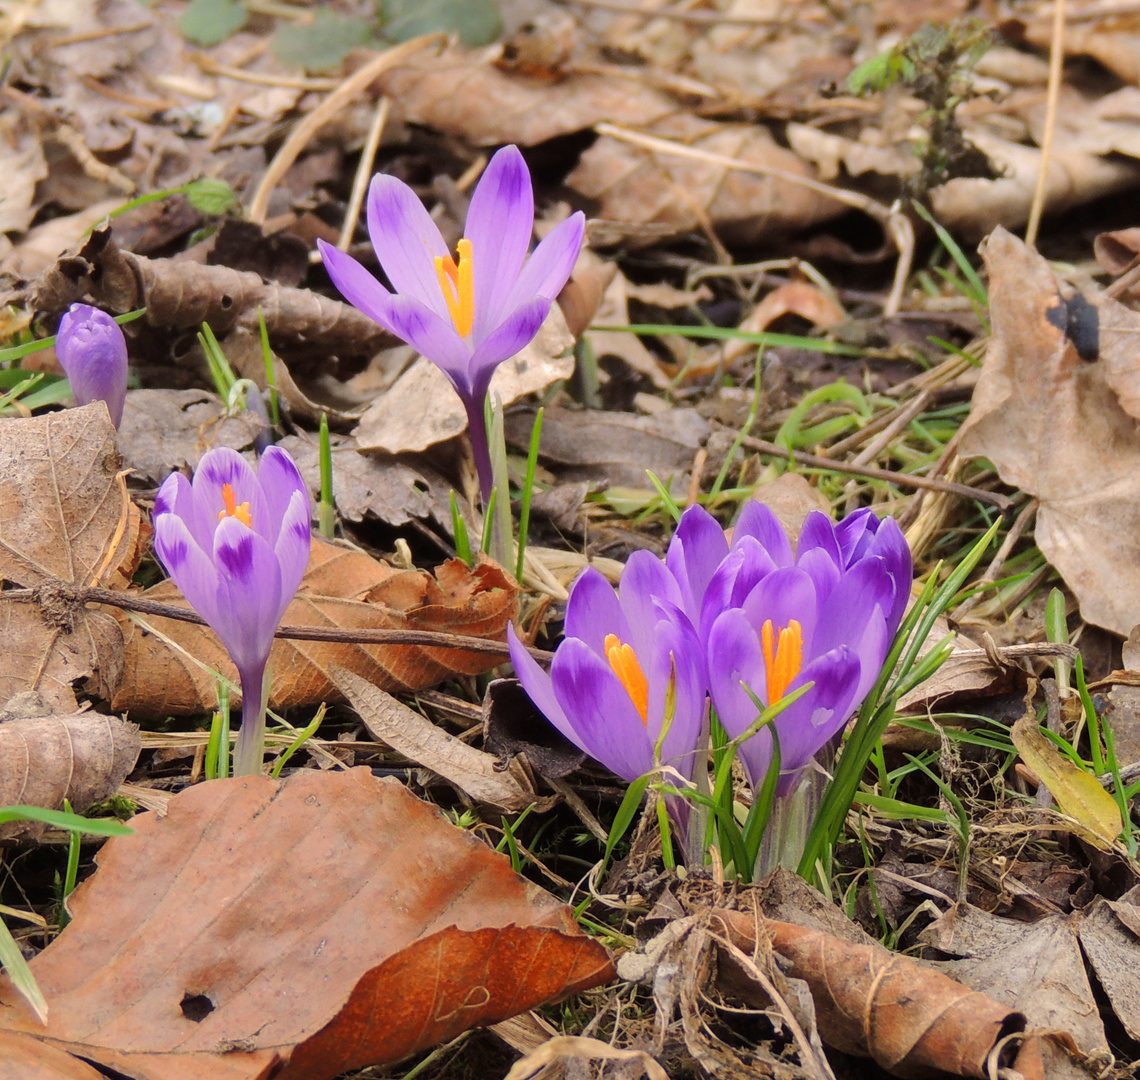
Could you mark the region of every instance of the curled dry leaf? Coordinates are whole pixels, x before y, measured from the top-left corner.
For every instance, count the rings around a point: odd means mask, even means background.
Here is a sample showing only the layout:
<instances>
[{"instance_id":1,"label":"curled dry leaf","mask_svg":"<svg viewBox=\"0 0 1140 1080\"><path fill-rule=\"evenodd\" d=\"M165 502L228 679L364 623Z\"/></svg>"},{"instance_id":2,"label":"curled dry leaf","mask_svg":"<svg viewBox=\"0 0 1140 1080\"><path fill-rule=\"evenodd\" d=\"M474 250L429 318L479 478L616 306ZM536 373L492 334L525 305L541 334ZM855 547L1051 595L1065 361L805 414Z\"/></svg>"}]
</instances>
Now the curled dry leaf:
<instances>
[{"instance_id":1,"label":"curled dry leaf","mask_svg":"<svg viewBox=\"0 0 1140 1080\"><path fill-rule=\"evenodd\" d=\"M516 756L503 770L497 757L471 746L443 730L387 693L348 671L334 666L329 673L333 683L358 713L370 735L409 759L437 773L474 799L516 814L534 803L541 803L536 794L532 777Z\"/></svg>"},{"instance_id":2,"label":"curled dry leaf","mask_svg":"<svg viewBox=\"0 0 1140 1080\"><path fill-rule=\"evenodd\" d=\"M713 917L713 927L720 920L730 941L746 953L755 950L757 933L769 935L773 949L791 963L787 974L805 981L811 989L820 1034L826 1044L848 1053L870 1057L895 1075L905 1077L937 1076L946 1072L967 1077L987 1078L987 1057L1002 1037L1025 1028L1024 1016L926 966L877 946L852 945L829 934L786 923L769 921L741 912L721 910Z\"/></svg>"},{"instance_id":3,"label":"curled dry leaf","mask_svg":"<svg viewBox=\"0 0 1140 1080\"><path fill-rule=\"evenodd\" d=\"M460 559L438 566L435 576L419 570L397 570L359 552L314 539L310 563L300 590L282 618L285 624L352 629L408 629L433 630L505 640L506 626L517 610L517 585L499 567L487 561L470 570ZM327 672L334 663L375 685L390 691L423 689L456 673L479 674L501 662L497 657L444 647L357 644L278 639L270 655L272 706L284 708L341 699ZM136 618L116 609L125 641L124 672L115 692L114 707L143 717L199 713L216 707L214 669L236 682L236 672L223 646L207 627L150 616L144 621L163 636L146 632ZM147 599L186 606L174 583L165 581L141 594Z\"/></svg>"},{"instance_id":4,"label":"curled dry leaf","mask_svg":"<svg viewBox=\"0 0 1140 1080\"><path fill-rule=\"evenodd\" d=\"M982 252L988 270L993 333L973 399L972 411L961 430L960 455L990 459L1004 481L1040 498L1034 538L1078 599L1084 620L1125 635L1140 621L1140 449L1135 418L1140 415L1140 373L1135 346L1140 316L1110 298L1063 294L1048 263L1005 229L995 230Z\"/></svg>"},{"instance_id":5,"label":"curled dry leaf","mask_svg":"<svg viewBox=\"0 0 1140 1080\"><path fill-rule=\"evenodd\" d=\"M115 448L115 431L103 402L38 417L0 420L0 580L32 588L59 579L70 584L123 586L139 558L140 514L130 500L119 472L122 462ZM93 692L109 698L122 664L122 637L113 619L104 613L54 604L46 593L39 604L0 604L0 700L25 690L39 690L59 712L75 709L71 680L89 678Z\"/></svg>"},{"instance_id":6,"label":"curled dry leaf","mask_svg":"<svg viewBox=\"0 0 1140 1080\"><path fill-rule=\"evenodd\" d=\"M27 1035L9 1031L0 1031L0 1080L103 1080L106 1075L77 1058Z\"/></svg>"},{"instance_id":7,"label":"curled dry leaf","mask_svg":"<svg viewBox=\"0 0 1140 1080\"><path fill-rule=\"evenodd\" d=\"M65 716L42 716L8 719L0 712L0 805L27 805L60 810L66 797L77 814L113 795L133 767L139 752L140 741L137 727L114 717L88 712ZM0 825L0 838L40 831L31 823L18 821Z\"/></svg>"},{"instance_id":8,"label":"curled dry leaf","mask_svg":"<svg viewBox=\"0 0 1140 1080\"><path fill-rule=\"evenodd\" d=\"M171 799L165 818L151 812L134 818L135 835L107 843L98 855L99 870L72 895L73 922L30 966L50 1006L49 1023L41 1026L7 979L0 979L0 1025L138 1080L323 1080L363 1066L391 1063L419 1049L610 979L613 969L606 950L579 930L568 907L513 873L508 862L393 781L376 780L366 768L337 773L303 770L283 783L260 777L201 783Z\"/></svg>"}]
</instances>

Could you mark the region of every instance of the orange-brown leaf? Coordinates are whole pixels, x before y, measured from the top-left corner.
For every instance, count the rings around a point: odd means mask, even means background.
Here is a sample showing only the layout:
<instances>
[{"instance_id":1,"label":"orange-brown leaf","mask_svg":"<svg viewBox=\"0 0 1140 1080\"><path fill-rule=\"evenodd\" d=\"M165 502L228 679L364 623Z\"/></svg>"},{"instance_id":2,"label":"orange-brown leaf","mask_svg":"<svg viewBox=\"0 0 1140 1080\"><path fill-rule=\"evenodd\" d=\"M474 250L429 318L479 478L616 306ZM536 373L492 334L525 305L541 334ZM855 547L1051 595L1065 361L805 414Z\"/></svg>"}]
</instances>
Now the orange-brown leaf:
<instances>
[{"instance_id":1,"label":"orange-brown leaf","mask_svg":"<svg viewBox=\"0 0 1140 1080\"><path fill-rule=\"evenodd\" d=\"M612 977L607 950L579 931L567 907L512 872L508 862L393 781L380 781L363 768L336 774L305 770L283 783L261 777L204 782L171 799L166 816L150 813L134 818L135 836L111 840L99 854L99 871L73 895L74 921L31 965L51 1010L43 1028L6 979L0 979L0 1025L34 1035L59 1048L144 1080L248 1080L271 1073L279 1080L322 1080L365 1065L391 1062L473 1026L489 1024Z\"/></svg>"}]
</instances>

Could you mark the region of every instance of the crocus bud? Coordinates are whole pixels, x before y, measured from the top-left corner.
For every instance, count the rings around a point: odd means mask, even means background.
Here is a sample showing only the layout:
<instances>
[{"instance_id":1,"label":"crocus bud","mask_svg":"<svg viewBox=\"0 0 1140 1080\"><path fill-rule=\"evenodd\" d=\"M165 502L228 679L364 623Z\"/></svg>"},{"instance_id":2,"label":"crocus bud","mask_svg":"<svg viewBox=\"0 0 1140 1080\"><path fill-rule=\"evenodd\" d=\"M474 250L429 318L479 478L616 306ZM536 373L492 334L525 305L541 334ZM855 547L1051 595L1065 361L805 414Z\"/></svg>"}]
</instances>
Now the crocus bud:
<instances>
[{"instance_id":1,"label":"crocus bud","mask_svg":"<svg viewBox=\"0 0 1140 1080\"><path fill-rule=\"evenodd\" d=\"M97 400L105 401L112 422L118 427L123 413L128 371L126 342L121 328L109 315L91 306L77 303L72 305L61 321L56 340L56 354L68 378L76 403L82 406Z\"/></svg>"}]
</instances>

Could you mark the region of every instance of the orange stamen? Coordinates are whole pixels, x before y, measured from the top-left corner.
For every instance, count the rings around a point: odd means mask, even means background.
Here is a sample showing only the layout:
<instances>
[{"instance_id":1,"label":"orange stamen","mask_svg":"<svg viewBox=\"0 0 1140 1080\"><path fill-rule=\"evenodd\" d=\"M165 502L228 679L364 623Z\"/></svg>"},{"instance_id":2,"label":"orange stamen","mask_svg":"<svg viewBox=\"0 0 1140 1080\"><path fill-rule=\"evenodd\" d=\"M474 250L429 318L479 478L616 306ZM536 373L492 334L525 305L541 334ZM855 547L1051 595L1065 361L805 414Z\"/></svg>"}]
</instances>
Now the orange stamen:
<instances>
[{"instance_id":1,"label":"orange stamen","mask_svg":"<svg viewBox=\"0 0 1140 1080\"><path fill-rule=\"evenodd\" d=\"M247 500L238 506L231 484L223 484L222 495L225 505L225 509L219 512L218 517L219 521L228 516L235 517L248 527L252 527L250 504Z\"/></svg>"},{"instance_id":2,"label":"orange stamen","mask_svg":"<svg viewBox=\"0 0 1140 1080\"><path fill-rule=\"evenodd\" d=\"M459 258L458 266L450 256L436 256L434 261L439 284L454 325L461 337L468 337L472 330L474 315L474 299L472 249L471 241L465 238L459 241L457 247Z\"/></svg>"},{"instance_id":3,"label":"orange stamen","mask_svg":"<svg viewBox=\"0 0 1140 1080\"><path fill-rule=\"evenodd\" d=\"M802 627L796 620L790 620L788 626L779 631L778 640L772 621L766 620L761 629L761 643L765 663L768 694L767 706L773 705L785 695L790 685L799 673L802 666L803 652Z\"/></svg>"},{"instance_id":4,"label":"orange stamen","mask_svg":"<svg viewBox=\"0 0 1140 1080\"><path fill-rule=\"evenodd\" d=\"M612 669L629 695L643 722L647 726L648 698L648 682L631 645L624 643L614 634L608 634L604 641L605 652Z\"/></svg>"}]
</instances>

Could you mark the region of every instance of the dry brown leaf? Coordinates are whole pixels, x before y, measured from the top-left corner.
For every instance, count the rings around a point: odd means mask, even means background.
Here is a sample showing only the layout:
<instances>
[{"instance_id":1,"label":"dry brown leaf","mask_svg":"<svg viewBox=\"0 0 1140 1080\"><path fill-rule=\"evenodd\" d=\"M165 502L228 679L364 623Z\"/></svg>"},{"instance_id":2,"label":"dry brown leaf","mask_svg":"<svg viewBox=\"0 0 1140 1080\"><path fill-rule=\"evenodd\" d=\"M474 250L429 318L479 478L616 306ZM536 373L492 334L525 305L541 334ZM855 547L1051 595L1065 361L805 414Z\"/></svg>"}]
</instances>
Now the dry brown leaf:
<instances>
[{"instance_id":1,"label":"dry brown leaf","mask_svg":"<svg viewBox=\"0 0 1140 1080\"><path fill-rule=\"evenodd\" d=\"M921 932L920 938L943 953L962 958L942 966L956 978L1026 1015L1030 1029L1068 1032L1084 1055L1092 1059L1109 1052L1104 1027L1087 975L1078 937L1078 919L1068 915L1050 915L1029 924L1001 917L961 904Z\"/></svg>"},{"instance_id":2,"label":"dry brown leaf","mask_svg":"<svg viewBox=\"0 0 1140 1080\"><path fill-rule=\"evenodd\" d=\"M937 971L876 945L855 945L822 932L786 923L764 920L745 912L718 910L713 919L723 924L731 941L746 954L757 948L757 935L769 937L772 948L789 962L788 975L806 981L811 990L820 1034L824 1042L847 1053L870 1057L896 1076L907 1077L942 1076L944 1072L978 1078L988 1078L987 1059L996 1042L1008 1034L1025 1029L1025 1018L984 994L972 990Z\"/></svg>"},{"instance_id":3,"label":"dry brown leaf","mask_svg":"<svg viewBox=\"0 0 1140 1080\"><path fill-rule=\"evenodd\" d=\"M622 79L596 74L570 74L553 83L503 71L494 65L487 53L453 47L436 56L417 55L412 62L383 72L375 85L393 101L394 109L406 120L458 136L475 145L513 143L528 146L588 128L600 120L638 125L648 123L677 109L673 98L647 86L638 78Z\"/></svg>"},{"instance_id":4,"label":"dry brown leaf","mask_svg":"<svg viewBox=\"0 0 1140 1080\"><path fill-rule=\"evenodd\" d=\"M218 395L202 390L142 389L128 392L117 439L117 445L128 467L136 474L155 483L161 482L174 470L195 468L202 454L213 447L226 446L240 451L251 447L263 426L256 413L244 409L230 417Z\"/></svg>"},{"instance_id":5,"label":"dry brown leaf","mask_svg":"<svg viewBox=\"0 0 1140 1080\"><path fill-rule=\"evenodd\" d=\"M610 220L620 236L636 247L660 240L620 226L653 224L667 226L671 234L686 233L708 222L725 243L753 244L791 230L800 229L840 216L848 207L790 180L733 170L688 157L655 154L605 134L583 153L577 166L567 179L568 186L599 203L598 216ZM792 152L779 146L766 127L712 123L685 113L644 128L648 134L677 141L694 149L815 179L812 169Z\"/></svg>"},{"instance_id":6,"label":"dry brown leaf","mask_svg":"<svg viewBox=\"0 0 1140 1080\"><path fill-rule=\"evenodd\" d=\"M365 413L353 433L361 450L380 450L390 454L419 451L461 434L467 427L466 415L461 401L440 369L421 356ZM574 356L566 353L573 342L560 309L554 305L535 338L514 357L499 366L489 386L493 401L496 394L505 406L529 394L542 391L558 380L569 378L574 369Z\"/></svg>"},{"instance_id":7,"label":"dry brown leaf","mask_svg":"<svg viewBox=\"0 0 1140 1080\"><path fill-rule=\"evenodd\" d=\"M484 562L471 571L460 559L445 563L432 575L420 570L395 570L362 553L314 539L310 564L299 592L283 616L283 623L351 630L384 628L427 629L504 640L507 624L517 611L517 588L513 580L493 563ZM278 709L340 699L327 673L330 665L336 664L389 691L423 689L456 673L479 674L501 662L496 657L443 647L372 645L278 639L270 655L271 704ZM207 627L150 616L145 621L173 644L141 629L126 613L117 611L125 642L124 673L115 691L114 708L145 717L203 712L216 707L216 682L210 668L236 682L236 672L223 646ZM144 598L186 606L177 588L168 580L144 592Z\"/></svg>"},{"instance_id":8,"label":"dry brown leaf","mask_svg":"<svg viewBox=\"0 0 1140 1080\"><path fill-rule=\"evenodd\" d=\"M88 712L64 716L40 716L9 719L0 711L0 805L27 805L60 810L66 797L77 814L114 794L134 765L140 748L138 728L119 719ZM18 835L31 830L28 822L11 822L0 826L0 837Z\"/></svg>"},{"instance_id":9,"label":"dry brown leaf","mask_svg":"<svg viewBox=\"0 0 1140 1080\"><path fill-rule=\"evenodd\" d=\"M989 274L993 335L975 391L971 413L962 429L959 454L991 459L1004 481L1040 498L1035 534L1038 545L1075 594L1085 620L1125 635L1140 621L1140 445L1134 415L1140 411L1140 373L1137 368L1135 345L1140 316L1111 299L1063 295L1046 261L1005 230L998 229L982 251Z\"/></svg>"},{"instance_id":10,"label":"dry brown leaf","mask_svg":"<svg viewBox=\"0 0 1140 1080\"><path fill-rule=\"evenodd\" d=\"M611 484L648 488L646 470L652 470L663 482L670 476L681 476L692 466L694 455L708 434L710 424L693 409L675 408L653 416L639 416L623 413L572 410L555 406L545 410L539 455L545 460L560 466L560 475L567 479L604 480ZM529 444L534 415L528 410L521 410L506 416L506 431L509 444L524 448Z\"/></svg>"},{"instance_id":11,"label":"dry brown leaf","mask_svg":"<svg viewBox=\"0 0 1140 1080\"><path fill-rule=\"evenodd\" d=\"M499 758L469 745L438 727L382 690L348 671L334 666L329 673L333 683L354 708L372 737L385 743L405 757L437 773L474 799L516 814L534 803L539 803L532 779L517 757L512 758L505 769L501 768Z\"/></svg>"},{"instance_id":12,"label":"dry brown leaf","mask_svg":"<svg viewBox=\"0 0 1140 1080\"><path fill-rule=\"evenodd\" d=\"M1129 1037L1135 1040L1140 1036L1140 911L1136 904L1140 891L1134 887L1117 902L1098 897L1081 912L1079 931L1081 945L1100 984Z\"/></svg>"},{"instance_id":13,"label":"dry brown leaf","mask_svg":"<svg viewBox=\"0 0 1140 1080\"><path fill-rule=\"evenodd\" d=\"M451 520L449 495L453 487L438 473L423 461L411 462L380 453L368 454L360 453L352 440L333 435L331 439L334 501L341 518L358 522L368 515L394 526L404 525L414 518L432 520L450 529ZM289 435L277 443L291 454L314 497L318 497L320 490L319 443L311 436Z\"/></svg>"},{"instance_id":14,"label":"dry brown leaf","mask_svg":"<svg viewBox=\"0 0 1140 1080\"><path fill-rule=\"evenodd\" d=\"M84 1062L31 1036L9 1031L0 1031L0 1080L104 1080L105 1075Z\"/></svg>"},{"instance_id":15,"label":"dry brown leaf","mask_svg":"<svg viewBox=\"0 0 1140 1080\"><path fill-rule=\"evenodd\" d=\"M305 769L283 783L260 777L201 783L171 799L165 817L150 813L134 818L135 835L106 843L98 856L99 870L72 896L73 921L30 965L50 1007L49 1023L42 1027L7 979L0 979L0 1025L139 1080L326 1080L348 1070L396 1061L411 1052L609 979L613 968L604 948L580 932L568 907L511 872L509 862L392 781L376 780L367 768L332 774Z\"/></svg>"},{"instance_id":16,"label":"dry brown leaf","mask_svg":"<svg viewBox=\"0 0 1140 1080\"><path fill-rule=\"evenodd\" d=\"M102 401L84 407L30 418L0 420L0 579L31 588L59 579L74 585L122 585L139 558L140 520L119 474L121 460L115 448L115 431ZM38 690L63 712L76 708L70 681L90 677L93 692L107 697L122 664L122 640L114 620L104 613L55 604L45 594L40 604L0 605L0 695L5 699L22 690Z\"/></svg>"}]
</instances>

